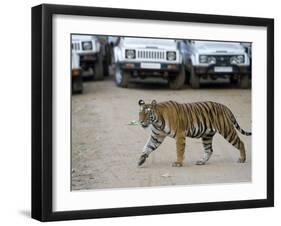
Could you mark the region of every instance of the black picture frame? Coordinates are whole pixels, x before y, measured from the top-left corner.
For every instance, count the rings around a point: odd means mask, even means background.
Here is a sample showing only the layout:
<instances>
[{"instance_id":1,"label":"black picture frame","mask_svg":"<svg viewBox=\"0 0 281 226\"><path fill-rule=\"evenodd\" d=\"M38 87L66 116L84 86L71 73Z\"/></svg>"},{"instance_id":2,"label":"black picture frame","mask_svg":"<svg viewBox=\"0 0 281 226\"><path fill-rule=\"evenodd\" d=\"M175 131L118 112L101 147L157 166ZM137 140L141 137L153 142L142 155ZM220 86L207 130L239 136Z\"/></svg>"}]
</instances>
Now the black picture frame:
<instances>
[{"instance_id":1,"label":"black picture frame","mask_svg":"<svg viewBox=\"0 0 281 226\"><path fill-rule=\"evenodd\" d=\"M236 209L265 207L270 207L274 206L274 19L230 16L209 15L182 13L110 8L103 8L76 6L56 5L43 4L32 8L32 218L42 221L71 220L75 219L98 218L130 216L141 215L162 214L188 212L203 211ZM242 25L262 27L266 27L267 31L267 129L266 133L267 139L267 198L256 200L216 202L188 204L175 204L155 206L83 210L76 210L60 212L54 212L52 209L52 187L53 183L52 176L52 114L53 104L52 100L53 96L52 91L53 87L52 82L52 19L55 14L91 16L117 18L140 19L205 23L229 25Z\"/></svg>"}]
</instances>

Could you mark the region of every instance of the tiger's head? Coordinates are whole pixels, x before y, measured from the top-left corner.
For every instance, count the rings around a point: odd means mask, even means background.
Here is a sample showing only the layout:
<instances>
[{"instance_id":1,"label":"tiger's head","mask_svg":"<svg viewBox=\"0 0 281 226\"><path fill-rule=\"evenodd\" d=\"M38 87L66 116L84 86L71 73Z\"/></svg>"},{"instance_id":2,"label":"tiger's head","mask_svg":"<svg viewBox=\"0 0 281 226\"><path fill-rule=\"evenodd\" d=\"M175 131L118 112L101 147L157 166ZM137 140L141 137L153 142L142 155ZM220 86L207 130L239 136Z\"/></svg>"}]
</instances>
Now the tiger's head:
<instances>
[{"instance_id":1,"label":"tiger's head","mask_svg":"<svg viewBox=\"0 0 281 226\"><path fill-rule=\"evenodd\" d=\"M151 103L152 104L144 104L146 103L142 100L138 100L140 101L138 102L140 107L139 116L139 121L142 127L145 128L152 124L155 118L155 108L157 103L154 99Z\"/></svg>"}]
</instances>

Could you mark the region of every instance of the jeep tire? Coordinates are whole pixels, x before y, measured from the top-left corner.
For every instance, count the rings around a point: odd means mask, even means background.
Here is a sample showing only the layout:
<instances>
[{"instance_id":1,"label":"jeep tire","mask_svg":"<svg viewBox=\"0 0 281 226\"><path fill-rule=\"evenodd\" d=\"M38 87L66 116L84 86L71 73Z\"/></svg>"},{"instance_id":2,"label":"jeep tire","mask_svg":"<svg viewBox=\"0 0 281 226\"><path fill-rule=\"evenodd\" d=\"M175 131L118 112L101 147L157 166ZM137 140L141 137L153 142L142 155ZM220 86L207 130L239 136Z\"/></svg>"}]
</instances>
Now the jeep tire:
<instances>
[{"instance_id":1,"label":"jeep tire","mask_svg":"<svg viewBox=\"0 0 281 226\"><path fill-rule=\"evenodd\" d=\"M104 78L103 62L102 58L102 54L99 54L97 58L97 61L94 66L94 79L97 80L103 80Z\"/></svg>"},{"instance_id":2,"label":"jeep tire","mask_svg":"<svg viewBox=\"0 0 281 226\"><path fill-rule=\"evenodd\" d=\"M111 64L111 51L110 46L111 45L107 44L105 46L105 55L103 61L103 72L105 73L103 73L105 77L108 76L109 76L109 68Z\"/></svg>"},{"instance_id":3,"label":"jeep tire","mask_svg":"<svg viewBox=\"0 0 281 226\"><path fill-rule=\"evenodd\" d=\"M82 76L78 76L80 77L77 77L73 79L72 80L72 93L77 94L82 94L83 92L83 83Z\"/></svg>"},{"instance_id":4,"label":"jeep tire","mask_svg":"<svg viewBox=\"0 0 281 226\"><path fill-rule=\"evenodd\" d=\"M181 89L183 86L185 82L185 71L184 67L181 67L181 68L179 72L175 77L175 78L169 80L169 87L172 89Z\"/></svg>"},{"instance_id":5,"label":"jeep tire","mask_svg":"<svg viewBox=\"0 0 281 226\"><path fill-rule=\"evenodd\" d=\"M195 71L194 67L191 66L190 75L190 86L194 89L199 89L200 87L200 78L199 76Z\"/></svg>"},{"instance_id":6,"label":"jeep tire","mask_svg":"<svg viewBox=\"0 0 281 226\"><path fill-rule=\"evenodd\" d=\"M234 76L230 77L230 83L236 85L239 83L239 78L233 77Z\"/></svg>"},{"instance_id":7,"label":"jeep tire","mask_svg":"<svg viewBox=\"0 0 281 226\"><path fill-rule=\"evenodd\" d=\"M248 89L250 86L250 82L249 75L247 74L242 74L241 76L240 74L239 87L239 88L244 89Z\"/></svg>"},{"instance_id":8,"label":"jeep tire","mask_svg":"<svg viewBox=\"0 0 281 226\"><path fill-rule=\"evenodd\" d=\"M130 73L126 71L123 71L120 67L119 65L115 65L114 75L115 79L116 85L123 88L127 88L129 83Z\"/></svg>"}]
</instances>

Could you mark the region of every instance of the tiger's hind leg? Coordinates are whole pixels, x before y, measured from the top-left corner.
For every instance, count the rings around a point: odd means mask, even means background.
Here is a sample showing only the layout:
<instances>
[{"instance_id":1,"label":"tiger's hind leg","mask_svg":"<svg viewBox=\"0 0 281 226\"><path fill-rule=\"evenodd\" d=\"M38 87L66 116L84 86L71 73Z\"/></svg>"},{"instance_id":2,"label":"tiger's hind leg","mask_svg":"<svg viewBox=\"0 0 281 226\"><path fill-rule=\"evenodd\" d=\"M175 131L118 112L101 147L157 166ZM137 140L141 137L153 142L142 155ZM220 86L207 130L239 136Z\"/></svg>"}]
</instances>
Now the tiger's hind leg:
<instances>
[{"instance_id":1,"label":"tiger's hind leg","mask_svg":"<svg viewBox=\"0 0 281 226\"><path fill-rule=\"evenodd\" d=\"M240 158L238 159L238 163L245 163L246 159L246 155L244 143L239 139L239 142L236 148L238 148L240 152Z\"/></svg>"},{"instance_id":2,"label":"tiger's hind leg","mask_svg":"<svg viewBox=\"0 0 281 226\"><path fill-rule=\"evenodd\" d=\"M203 158L196 162L196 165L205 165L206 163L210 158L213 152L212 145L213 138L214 134L210 134L206 135L202 137L202 141L204 149L204 154Z\"/></svg>"},{"instance_id":3,"label":"tiger's hind leg","mask_svg":"<svg viewBox=\"0 0 281 226\"><path fill-rule=\"evenodd\" d=\"M239 163L244 163L246 160L246 155L245 148L244 144L239 137L236 130L233 127L229 133L229 134L223 137L231 144L239 150L240 154L240 156L238 160Z\"/></svg>"}]
</instances>

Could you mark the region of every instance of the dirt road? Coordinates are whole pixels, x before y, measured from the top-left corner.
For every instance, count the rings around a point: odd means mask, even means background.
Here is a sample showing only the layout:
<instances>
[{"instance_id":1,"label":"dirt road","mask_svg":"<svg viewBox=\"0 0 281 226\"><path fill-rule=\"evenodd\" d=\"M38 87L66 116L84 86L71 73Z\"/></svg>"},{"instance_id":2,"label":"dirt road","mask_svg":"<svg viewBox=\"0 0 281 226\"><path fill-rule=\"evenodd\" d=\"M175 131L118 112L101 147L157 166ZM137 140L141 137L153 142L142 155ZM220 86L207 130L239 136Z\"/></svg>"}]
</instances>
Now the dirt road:
<instances>
[{"instance_id":1,"label":"dirt road","mask_svg":"<svg viewBox=\"0 0 281 226\"><path fill-rule=\"evenodd\" d=\"M247 161L243 164L236 163L240 153L219 135L215 135L213 145L214 153L208 163L202 166L195 165L196 160L200 159L203 154L203 147L200 139L187 138L184 163L183 167L172 167L172 163L176 157L175 139L167 138L155 152L153 152L142 167L137 167L137 162L150 133L139 126L128 125L131 121L138 119L138 99L149 101L154 99L158 101L175 100L179 102L190 102L211 100L225 104L232 110L242 128L251 131L251 90L240 90L224 84L219 84L215 86L206 86L202 89L196 90L188 88L179 91L169 90L165 84L134 84L128 89L118 88L111 79L98 82L84 82L84 94L72 96L72 190L135 187L139 187L220 183L246 182L251 180L251 137L240 135L245 144L247 155Z\"/></svg>"}]
</instances>

